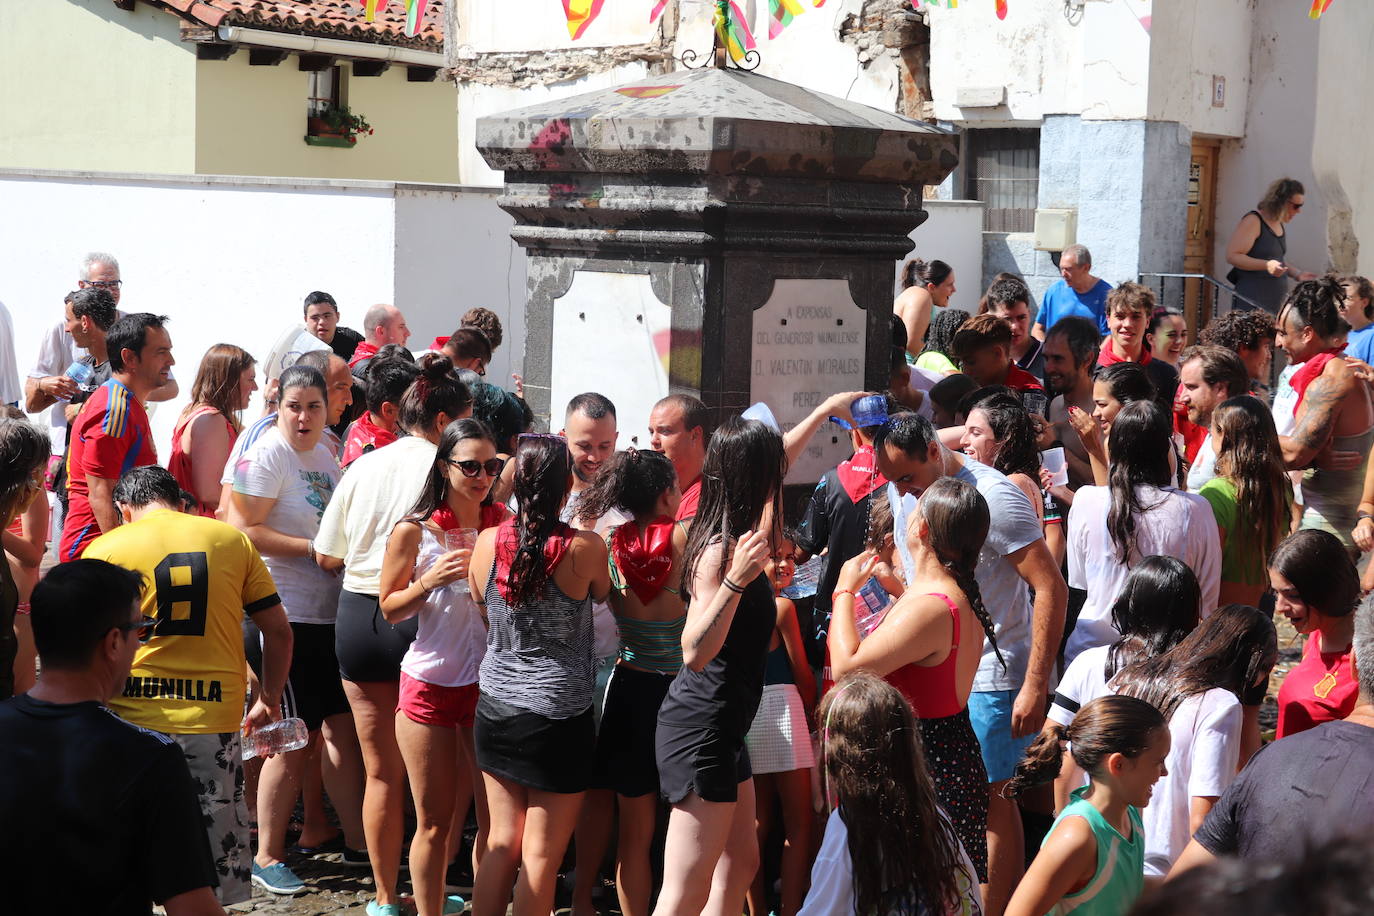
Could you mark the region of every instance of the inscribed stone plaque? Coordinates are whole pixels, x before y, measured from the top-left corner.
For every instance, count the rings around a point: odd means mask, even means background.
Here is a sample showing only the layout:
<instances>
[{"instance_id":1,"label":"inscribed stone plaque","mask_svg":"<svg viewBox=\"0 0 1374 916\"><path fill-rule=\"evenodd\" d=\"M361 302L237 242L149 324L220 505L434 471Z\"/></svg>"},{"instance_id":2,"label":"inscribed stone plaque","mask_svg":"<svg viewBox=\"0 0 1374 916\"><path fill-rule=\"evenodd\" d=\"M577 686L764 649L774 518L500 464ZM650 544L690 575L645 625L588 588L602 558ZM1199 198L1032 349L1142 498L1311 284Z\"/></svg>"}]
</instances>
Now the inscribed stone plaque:
<instances>
[{"instance_id":1,"label":"inscribed stone plaque","mask_svg":"<svg viewBox=\"0 0 1374 916\"><path fill-rule=\"evenodd\" d=\"M636 437L641 447L647 447L648 416L654 404L668 393L667 360L669 349L671 309L653 294L649 275L577 270L568 291L554 302L553 313L550 408L550 430L560 430L567 402L580 392L595 391L608 397L616 407L620 447L629 446Z\"/></svg>"},{"instance_id":2,"label":"inscribed stone plaque","mask_svg":"<svg viewBox=\"0 0 1374 916\"><path fill-rule=\"evenodd\" d=\"M865 332L866 313L852 300L847 279L776 279L770 299L753 313L751 360L751 402L766 401L784 430L791 429L832 393L864 390ZM850 454L849 435L833 424L824 425L786 475L787 484L812 483Z\"/></svg>"}]
</instances>

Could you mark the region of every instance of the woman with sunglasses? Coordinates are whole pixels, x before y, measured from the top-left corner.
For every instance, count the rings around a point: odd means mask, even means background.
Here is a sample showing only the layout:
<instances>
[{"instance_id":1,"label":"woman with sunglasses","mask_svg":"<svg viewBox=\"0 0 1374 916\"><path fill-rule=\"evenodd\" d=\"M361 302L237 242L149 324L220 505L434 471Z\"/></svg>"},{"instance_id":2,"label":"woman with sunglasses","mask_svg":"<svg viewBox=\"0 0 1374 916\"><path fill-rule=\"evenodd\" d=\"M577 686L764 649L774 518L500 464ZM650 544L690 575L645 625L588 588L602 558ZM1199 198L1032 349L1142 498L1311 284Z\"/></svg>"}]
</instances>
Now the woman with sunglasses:
<instances>
[{"instance_id":1,"label":"woman with sunglasses","mask_svg":"<svg viewBox=\"0 0 1374 916\"><path fill-rule=\"evenodd\" d=\"M470 560L469 585L473 596L486 608L489 624L486 652L479 671L480 689L474 724L476 759L481 770L490 814L487 847L477 870L473 913L477 916L505 914L514 888L514 913L523 916L550 913L559 869L591 779L595 748L592 702L594 675L592 601L604 601L610 588L606 545L595 532L575 531L559 518L574 482L572 456L562 436L521 435L515 458L514 494L518 502L518 515L482 532Z\"/></svg>"},{"instance_id":2,"label":"woman with sunglasses","mask_svg":"<svg viewBox=\"0 0 1374 916\"><path fill-rule=\"evenodd\" d=\"M389 624L418 617L417 635L402 660L395 730L415 801L417 825L410 851L410 868L419 916L443 916L446 904L457 907L445 897L445 871L454 850L448 849L451 823L466 821L468 805L476 799L478 832L474 850L474 865L484 851L488 821L485 798L475 763L472 728L478 690L478 671L486 646L486 625L465 581L472 548L449 549L450 532L483 530L501 524L511 513L491 500L492 485L503 467L489 429L475 419L461 419L448 424L440 440L431 472L421 495L411 512L392 529L382 565L380 607Z\"/></svg>"}]
</instances>

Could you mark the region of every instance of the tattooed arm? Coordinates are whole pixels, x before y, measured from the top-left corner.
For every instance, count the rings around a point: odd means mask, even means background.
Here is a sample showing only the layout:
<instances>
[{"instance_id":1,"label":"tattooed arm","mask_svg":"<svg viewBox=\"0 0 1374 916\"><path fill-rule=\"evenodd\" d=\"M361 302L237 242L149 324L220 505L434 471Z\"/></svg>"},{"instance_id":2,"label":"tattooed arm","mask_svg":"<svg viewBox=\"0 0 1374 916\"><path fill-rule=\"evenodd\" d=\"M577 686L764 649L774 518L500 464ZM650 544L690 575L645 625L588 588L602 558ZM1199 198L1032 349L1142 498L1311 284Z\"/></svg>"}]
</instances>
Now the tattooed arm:
<instances>
[{"instance_id":1,"label":"tattooed arm","mask_svg":"<svg viewBox=\"0 0 1374 916\"><path fill-rule=\"evenodd\" d=\"M770 549L768 536L760 531L747 532L734 544L725 576L720 575L722 546L713 546L702 552L695 564L686 622L681 638L684 665L699 672L719 653L739 605L740 593L725 584L725 578L737 587L748 586L762 571Z\"/></svg>"},{"instance_id":2,"label":"tattooed arm","mask_svg":"<svg viewBox=\"0 0 1374 916\"><path fill-rule=\"evenodd\" d=\"M1300 405L1292 435L1279 437L1284 460L1289 469L1296 470L1311 466L1318 455L1330 443L1344 398L1350 393L1355 382L1353 374L1340 360L1332 360L1321 375L1309 385Z\"/></svg>"}]
</instances>

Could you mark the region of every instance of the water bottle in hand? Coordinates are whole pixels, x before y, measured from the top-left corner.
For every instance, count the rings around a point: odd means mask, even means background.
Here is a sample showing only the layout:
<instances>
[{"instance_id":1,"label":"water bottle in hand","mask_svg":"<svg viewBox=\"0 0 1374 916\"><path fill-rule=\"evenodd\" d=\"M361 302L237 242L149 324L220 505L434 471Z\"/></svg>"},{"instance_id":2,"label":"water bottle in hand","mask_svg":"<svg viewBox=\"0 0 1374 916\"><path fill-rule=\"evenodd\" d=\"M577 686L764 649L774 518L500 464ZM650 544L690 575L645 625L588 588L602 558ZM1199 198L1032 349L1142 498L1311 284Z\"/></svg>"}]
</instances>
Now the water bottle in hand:
<instances>
[{"instance_id":1,"label":"water bottle in hand","mask_svg":"<svg viewBox=\"0 0 1374 916\"><path fill-rule=\"evenodd\" d=\"M265 757L303 748L308 742L309 734L306 725L301 718L286 718L262 728L255 729L251 734L242 737L242 759L247 760L256 757Z\"/></svg>"},{"instance_id":2,"label":"water bottle in hand","mask_svg":"<svg viewBox=\"0 0 1374 916\"><path fill-rule=\"evenodd\" d=\"M94 368L82 360L76 360L68 366L63 374L74 382L83 391L90 391L93 386L95 375ZM58 396L58 400L66 402L71 399Z\"/></svg>"}]
</instances>

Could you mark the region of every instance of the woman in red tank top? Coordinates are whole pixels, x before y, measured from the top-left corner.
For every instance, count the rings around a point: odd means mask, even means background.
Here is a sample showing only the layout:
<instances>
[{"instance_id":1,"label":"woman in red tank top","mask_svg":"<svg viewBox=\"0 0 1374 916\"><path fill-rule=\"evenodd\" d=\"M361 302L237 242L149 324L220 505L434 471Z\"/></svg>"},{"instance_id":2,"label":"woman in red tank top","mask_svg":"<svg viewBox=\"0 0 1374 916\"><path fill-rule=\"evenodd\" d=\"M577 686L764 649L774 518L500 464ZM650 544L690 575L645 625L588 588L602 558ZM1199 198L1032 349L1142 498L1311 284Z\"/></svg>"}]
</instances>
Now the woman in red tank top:
<instances>
[{"instance_id":1,"label":"woman in red tank top","mask_svg":"<svg viewBox=\"0 0 1374 916\"><path fill-rule=\"evenodd\" d=\"M836 680L861 667L881 676L897 687L911 704L920 724L937 793L983 883L987 881L987 780L979 746L968 717L967 702L982 653L984 634L993 644L992 623L982 603L974 572L990 523L988 504L971 484L947 476L925 491L908 530L913 568L905 571L907 590L868 637L861 640L855 621L855 594L870 576L877 558L868 551L848 561L842 569L834 596L828 643L832 673Z\"/></svg>"},{"instance_id":2,"label":"woman in red tank top","mask_svg":"<svg viewBox=\"0 0 1374 916\"><path fill-rule=\"evenodd\" d=\"M231 344L216 344L207 351L200 364L192 390L192 400L179 417L174 432L168 468L183 489L196 497L198 514L209 517L223 517L219 510L222 474L240 429L236 414L247 407L252 394L258 388L254 376L255 359L244 350Z\"/></svg>"}]
</instances>

